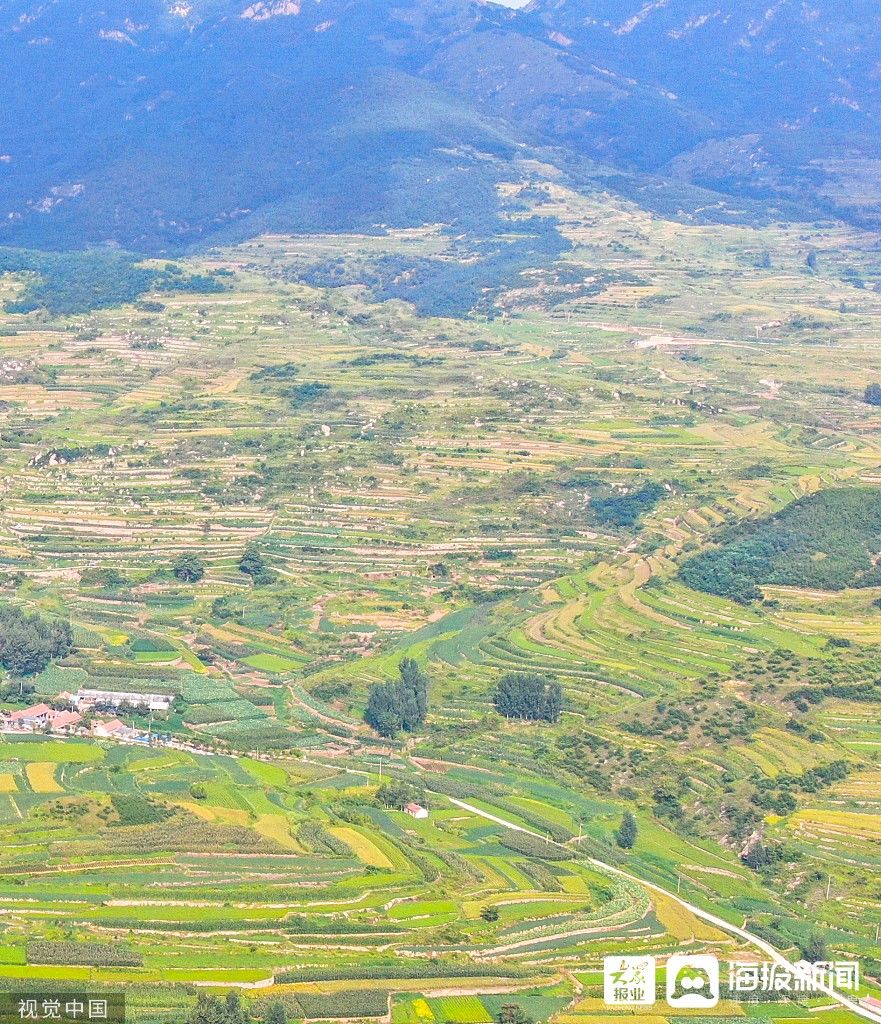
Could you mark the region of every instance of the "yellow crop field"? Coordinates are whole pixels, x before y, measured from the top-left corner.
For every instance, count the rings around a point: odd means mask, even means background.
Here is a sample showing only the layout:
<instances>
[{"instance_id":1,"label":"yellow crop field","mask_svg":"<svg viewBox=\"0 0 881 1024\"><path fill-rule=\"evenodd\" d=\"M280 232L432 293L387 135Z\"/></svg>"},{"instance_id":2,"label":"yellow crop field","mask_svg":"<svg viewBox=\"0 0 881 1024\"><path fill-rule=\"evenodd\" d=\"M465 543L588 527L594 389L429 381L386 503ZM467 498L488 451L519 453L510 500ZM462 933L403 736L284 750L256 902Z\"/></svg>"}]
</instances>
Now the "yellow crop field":
<instances>
[{"instance_id":1,"label":"yellow crop field","mask_svg":"<svg viewBox=\"0 0 881 1024\"><path fill-rule=\"evenodd\" d=\"M11 793L17 791L17 785L15 777L12 773L0 773L0 793Z\"/></svg>"},{"instance_id":2,"label":"yellow crop field","mask_svg":"<svg viewBox=\"0 0 881 1024\"><path fill-rule=\"evenodd\" d=\"M55 764L48 762L29 762L26 767L27 778L32 788L35 793L60 793L64 791L55 778Z\"/></svg>"},{"instance_id":3,"label":"yellow crop field","mask_svg":"<svg viewBox=\"0 0 881 1024\"><path fill-rule=\"evenodd\" d=\"M209 806L193 801L180 801L179 805L206 821L242 826L247 827L250 823L250 816L248 811L242 809L221 807L213 805Z\"/></svg>"},{"instance_id":4,"label":"yellow crop field","mask_svg":"<svg viewBox=\"0 0 881 1024\"><path fill-rule=\"evenodd\" d=\"M262 814L257 816L256 820L253 825L254 830L270 840L285 848L293 851L302 852L302 847L290 834L287 820L282 814Z\"/></svg>"},{"instance_id":5,"label":"yellow crop field","mask_svg":"<svg viewBox=\"0 0 881 1024\"><path fill-rule=\"evenodd\" d=\"M681 905L672 899L653 892L652 897L658 919L670 935L679 940L688 941L695 939L707 941L725 941L726 937L722 932L703 922Z\"/></svg>"},{"instance_id":6,"label":"yellow crop field","mask_svg":"<svg viewBox=\"0 0 881 1024\"><path fill-rule=\"evenodd\" d=\"M809 809L794 813L791 820L793 827L803 826L810 830L840 833L876 840L881 838L881 819L875 815L823 809Z\"/></svg>"},{"instance_id":7,"label":"yellow crop field","mask_svg":"<svg viewBox=\"0 0 881 1024\"><path fill-rule=\"evenodd\" d=\"M387 856L371 841L361 833L350 827L340 826L328 829L331 833L351 848L354 853L361 861L370 866L393 870L394 866Z\"/></svg>"},{"instance_id":8,"label":"yellow crop field","mask_svg":"<svg viewBox=\"0 0 881 1024\"><path fill-rule=\"evenodd\" d=\"M418 1018L430 1021L434 1019L434 1015L429 1005L425 999L421 998L416 998L411 1005L412 1010Z\"/></svg>"},{"instance_id":9,"label":"yellow crop field","mask_svg":"<svg viewBox=\"0 0 881 1024\"><path fill-rule=\"evenodd\" d=\"M560 883L563 889L566 893L575 894L588 893L588 885L584 879L574 875L560 877Z\"/></svg>"}]
</instances>

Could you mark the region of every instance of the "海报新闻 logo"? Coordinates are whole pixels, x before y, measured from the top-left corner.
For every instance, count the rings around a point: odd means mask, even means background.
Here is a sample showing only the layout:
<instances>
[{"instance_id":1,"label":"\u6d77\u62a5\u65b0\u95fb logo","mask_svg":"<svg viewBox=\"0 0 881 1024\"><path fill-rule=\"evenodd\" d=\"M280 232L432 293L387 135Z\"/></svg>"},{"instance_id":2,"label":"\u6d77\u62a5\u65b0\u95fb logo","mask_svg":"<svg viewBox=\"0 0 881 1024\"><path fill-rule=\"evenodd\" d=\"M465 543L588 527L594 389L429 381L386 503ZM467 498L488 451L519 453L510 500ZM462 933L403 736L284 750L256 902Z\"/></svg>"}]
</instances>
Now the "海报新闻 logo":
<instances>
[{"instance_id":1,"label":"\u6d77\u62a5\u65b0\u95fb logo","mask_svg":"<svg viewBox=\"0 0 881 1024\"><path fill-rule=\"evenodd\" d=\"M720 971L718 958L711 955L673 955L668 959L666 967L666 1001L671 1007L694 1009L715 1007L719 1003L720 993Z\"/></svg>"}]
</instances>

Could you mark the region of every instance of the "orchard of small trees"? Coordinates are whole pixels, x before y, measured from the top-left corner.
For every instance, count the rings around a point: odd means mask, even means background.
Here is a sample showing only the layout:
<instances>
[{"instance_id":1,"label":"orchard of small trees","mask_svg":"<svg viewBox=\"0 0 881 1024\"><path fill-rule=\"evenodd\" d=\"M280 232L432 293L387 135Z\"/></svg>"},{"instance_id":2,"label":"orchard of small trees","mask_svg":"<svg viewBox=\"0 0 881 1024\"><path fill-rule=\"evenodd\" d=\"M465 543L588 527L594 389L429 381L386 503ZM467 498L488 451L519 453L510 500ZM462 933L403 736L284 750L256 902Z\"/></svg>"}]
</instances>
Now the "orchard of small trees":
<instances>
[{"instance_id":1,"label":"orchard of small trees","mask_svg":"<svg viewBox=\"0 0 881 1024\"><path fill-rule=\"evenodd\" d=\"M559 683L551 677L536 673L522 673L512 672L505 675L500 679L493 699L497 711L508 718L554 722L558 721L562 710L562 689Z\"/></svg>"}]
</instances>

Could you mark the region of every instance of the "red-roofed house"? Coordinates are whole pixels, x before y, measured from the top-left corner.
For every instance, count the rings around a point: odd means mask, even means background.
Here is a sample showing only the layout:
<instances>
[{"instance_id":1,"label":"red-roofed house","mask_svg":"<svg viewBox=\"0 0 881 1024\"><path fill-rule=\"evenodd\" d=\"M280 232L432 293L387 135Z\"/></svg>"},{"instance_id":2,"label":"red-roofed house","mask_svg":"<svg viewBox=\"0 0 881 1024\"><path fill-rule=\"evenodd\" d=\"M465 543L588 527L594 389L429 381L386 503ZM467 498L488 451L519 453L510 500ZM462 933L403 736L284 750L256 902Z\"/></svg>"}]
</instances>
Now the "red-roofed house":
<instances>
[{"instance_id":1,"label":"red-roofed house","mask_svg":"<svg viewBox=\"0 0 881 1024\"><path fill-rule=\"evenodd\" d=\"M425 819L429 817L429 811L424 807L415 803L409 803L404 807L404 811L411 816L418 819Z\"/></svg>"},{"instance_id":2,"label":"red-roofed house","mask_svg":"<svg viewBox=\"0 0 881 1024\"><path fill-rule=\"evenodd\" d=\"M64 733L71 733L82 720L82 716L78 712L72 711L55 711L50 714L49 718L50 726L53 732Z\"/></svg>"},{"instance_id":3,"label":"red-roofed house","mask_svg":"<svg viewBox=\"0 0 881 1024\"><path fill-rule=\"evenodd\" d=\"M125 723L115 718L114 720L97 722L93 725L92 731L94 736L105 738L119 738L126 729Z\"/></svg>"},{"instance_id":4,"label":"red-roofed house","mask_svg":"<svg viewBox=\"0 0 881 1024\"><path fill-rule=\"evenodd\" d=\"M31 731L44 727L49 720L49 716L53 714L53 709L44 703L35 706L13 712L8 716L8 722L12 727Z\"/></svg>"}]
</instances>

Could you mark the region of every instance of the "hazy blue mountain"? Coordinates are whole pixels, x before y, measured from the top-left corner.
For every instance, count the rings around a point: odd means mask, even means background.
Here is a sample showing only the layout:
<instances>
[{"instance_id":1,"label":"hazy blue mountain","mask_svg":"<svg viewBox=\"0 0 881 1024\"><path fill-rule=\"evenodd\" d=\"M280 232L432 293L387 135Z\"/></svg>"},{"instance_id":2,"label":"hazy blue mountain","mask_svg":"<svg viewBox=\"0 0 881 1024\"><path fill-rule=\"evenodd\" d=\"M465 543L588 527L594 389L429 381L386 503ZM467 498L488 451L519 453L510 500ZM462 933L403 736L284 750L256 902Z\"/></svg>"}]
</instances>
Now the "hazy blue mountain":
<instances>
[{"instance_id":1,"label":"hazy blue mountain","mask_svg":"<svg viewBox=\"0 0 881 1024\"><path fill-rule=\"evenodd\" d=\"M608 115L573 123L568 139L574 148L717 187L754 186L792 191L822 178L818 165L806 166L825 157L878 156L881 119L881 8L872 0L816 0L813 4L797 0L536 0L529 8L532 34L554 37L566 52L567 64L602 68L602 76L628 94Z\"/></svg>"},{"instance_id":2,"label":"hazy blue mountain","mask_svg":"<svg viewBox=\"0 0 881 1024\"><path fill-rule=\"evenodd\" d=\"M818 186L843 170L811 161L845 153L852 162L876 155L880 101L881 15L869 0L764 0L535 0L520 11L461 0L80 0L0 0L0 244L63 247L113 240L137 250L173 249L262 230L369 229L376 225L444 221L467 227L492 221L498 181L511 177L513 159L535 151L551 157L577 179L593 162L727 192L786 198L814 211L827 205ZM863 204L858 216L872 219L875 207Z\"/></svg>"}]
</instances>

